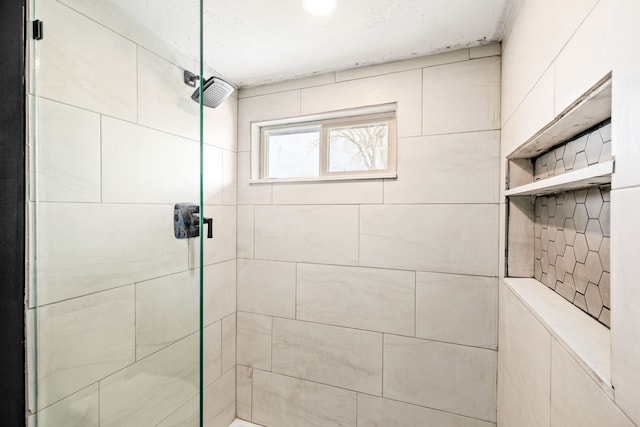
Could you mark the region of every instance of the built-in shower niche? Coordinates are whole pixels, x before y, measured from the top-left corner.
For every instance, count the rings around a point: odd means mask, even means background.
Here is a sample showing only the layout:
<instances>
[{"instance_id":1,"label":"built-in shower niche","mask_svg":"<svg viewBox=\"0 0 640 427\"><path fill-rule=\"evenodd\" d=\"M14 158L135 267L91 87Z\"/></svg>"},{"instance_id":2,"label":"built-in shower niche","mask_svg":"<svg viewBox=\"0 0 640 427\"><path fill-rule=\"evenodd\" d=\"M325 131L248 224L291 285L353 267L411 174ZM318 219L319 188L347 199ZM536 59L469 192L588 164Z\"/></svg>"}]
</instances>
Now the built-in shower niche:
<instances>
[{"instance_id":1,"label":"built-in shower niche","mask_svg":"<svg viewBox=\"0 0 640 427\"><path fill-rule=\"evenodd\" d=\"M574 109L512 153L507 164L507 243L506 276L534 278L604 325L610 328L610 186L614 163L611 153L611 131L610 108L597 110L598 114L594 114L589 101L607 105L599 100L610 96L610 83L605 81L577 103ZM573 136L565 137L571 130L575 132Z\"/></svg>"}]
</instances>

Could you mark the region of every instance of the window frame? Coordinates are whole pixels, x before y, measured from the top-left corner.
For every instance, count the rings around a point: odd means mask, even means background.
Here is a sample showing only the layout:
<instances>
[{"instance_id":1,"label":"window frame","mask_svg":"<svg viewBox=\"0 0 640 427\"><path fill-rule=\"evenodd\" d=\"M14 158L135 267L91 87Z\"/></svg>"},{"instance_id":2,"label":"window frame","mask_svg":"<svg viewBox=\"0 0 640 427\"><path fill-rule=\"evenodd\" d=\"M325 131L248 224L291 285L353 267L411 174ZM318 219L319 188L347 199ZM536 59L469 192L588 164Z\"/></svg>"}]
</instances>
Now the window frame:
<instances>
[{"instance_id":1,"label":"window frame","mask_svg":"<svg viewBox=\"0 0 640 427\"><path fill-rule=\"evenodd\" d=\"M306 116L251 123L251 153L250 184L289 182L306 182L379 179L392 179L397 177L396 171L397 157L397 133L396 104L385 104L379 105ZM387 168L374 170L341 171L329 172L329 133L331 129L353 126L370 125L368 124L383 123L387 125ZM272 178L268 178L268 143L265 138L269 132L285 129L299 129L310 128L318 125L320 131L319 152L319 176Z\"/></svg>"}]
</instances>

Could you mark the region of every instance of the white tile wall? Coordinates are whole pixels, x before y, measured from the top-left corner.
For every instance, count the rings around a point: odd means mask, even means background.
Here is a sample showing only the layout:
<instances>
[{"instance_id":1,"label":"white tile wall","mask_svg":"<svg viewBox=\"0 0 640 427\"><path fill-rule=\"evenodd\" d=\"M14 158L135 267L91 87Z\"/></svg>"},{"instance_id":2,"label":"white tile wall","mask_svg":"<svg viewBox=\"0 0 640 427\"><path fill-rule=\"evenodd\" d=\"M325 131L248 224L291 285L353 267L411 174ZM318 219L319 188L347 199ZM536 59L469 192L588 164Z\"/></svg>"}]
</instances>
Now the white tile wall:
<instances>
[{"instance_id":1,"label":"white tile wall","mask_svg":"<svg viewBox=\"0 0 640 427\"><path fill-rule=\"evenodd\" d=\"M235 366L237 358L236 359L237 337L237 323L236 312L222 319L222 371L225 372Z\"/></svg>"},{"instance_id":2,"label":"white tile wall","mask_svg":"<svg viewBox=\"0 0 640 427\"><path fill-rule=\"evenodd\" d=\"M104 377L132 363L135 359L135 314L133 285L66 301L39 308L37 315L37 364L38 386L37 394L38 408L43 408L84 388Z\"/></svg>"},{"instance_id":3,"label":"white tile wall","mask_svg":"<svg viewBox=\"0 0 640 427\"><path fill-rule=\"evenodd\" d=\"M261 425L320 427L331 425L350 427L356 427L356 393L354 392L259 370L254 370L253 385L253 408L252 421Z\"/></svg>"},{"instance_id":4,"label":"white tile wall","mask_svg":"<svg viewBox=\"0 0 640 427\"><path fill-rule=\"evenodd\" d=\"M253 370L254 369L240 365L236 365L236 408L237 416L242 419L248 420L252 420L252 392Z\"/></svg>"},{"instance_id":5,"label":"white tile wall","mask_svg":"<svg viewBox=\"0 0 640 427\"><path fill-rule=\"evenodd\" d=\"M430 271L497 276L497 258L498 209L496 205L400 205L368 206L360 206L360 261L362 265Z\"/></svg>"},{"instance_id":6,"label":"white tile wall","mask_svg":"<svg viewBox=\"0 0 640 427\"><path fill-rule=\"evenodd\" d=\"M375 395L382 395L382 334L377 333L284 319L273 318L272 367L273 372L312 381Z\"/></svg>"},{"instance_id":7,"label":"white tile wall","mask_svg":"<svg viewBox=\"0 0 640 427\"><path fill-rule=\"evenodd\" d=\"M500 56L479 59L423 69L423 85L422 134L429 135L495 129L500 129Z\"/></svg>"},{"instance_id":8,"label":"white tile wall","mask_svg":"<svg viewBox=\"0 0 640 427\"><path fill-rule=\"evenodd\" d=\"M329 263L340 264L356 264L358 260L358 206L255 206L255 258L274 260Z\"/></svg>"},{"instance_id":9,"label":"white tile wall","mask_svg":"<svg viewBox=\"0 0 640 427\"><path fill-rule=\"evenodd\" d=\"M247 206L239 205L237 208L237 256L240 258L253 258L254 254L254 206L252 205Z\"/></svg>"},{"instance_id":10,"label":"white tile wall","mask_svg":"<svg viewBox=\"0 0 640 427\"><path fill-rule=\"evenodd\" d=\"M47 37L39 42L37 51L38 63L36 70L37 76L34 93L39 96L97 112L131 121L136 120L137 92L136 68L136 45L123 37L54 0L41 0L38 5L38 19L47 22Z\"/></svg>"},{"instance_id":11,"label":"white tile wall","mask_svg":"<svg viewBox=\"0 0 640 427\"><path fill-rule=\"evenodd\" d=\"M101 197L100 154L100 115L91 112L41 98L32 98L37 105L37 138L36 142L37 152L33 168L37 170L37 176L32 177L31 187L37 191L37 195L33 193L30 199L40 201L90 202L99 202Z\"/></svg>"},{"instance_id":12,"label":"white tile wall","mask_svg":"<svg viewBox=\"0 0 640 427\"><path fill-rule=\"evenodd\" d=\"M204 266L234 259L236 256L236 225L237 217L236 206L216 206L206 205L204 211L204 217L213 219L213 236L211 239L207 238L207 226L205 225L202 235L204 236ZM199 238L188 238L189 268L198 268L199 264L200 248Z\"/></svg>"},{"instance_id":13,"label":"white tile wall","mask_svg":"<svg viewBox=\"0 0 640 427\"><path fill-rule=\"evenodd\" d=\"M497 349L497 311L498 279L494 278L418 272L416 278L416 337L487 348Z\"/></svg>"},{"instance_id":14,"label":"white tile wall","mask_svg":"<svg viewBox=\"0 0 640 427\"><path fill-rule=\"evenodd\" d=\"M272 317L250 313L238 312L237 317L237 364L271 371L272 353L271 345L272 341Z\"/></svg>"},{"instance_id":15,"label":"white tile wall","mask_svg":"<svg viewBox=\"0 0 640 427\"><path fill-rule=\"evenodd\" d=\"M404 271L308 264L298 264L297 279L297 318L314 322L403 335L414 336L415 306L415 272Z\"/></svg>"},{"instance_id":16,"label":"white tile wall","mask_svg":"<svg viewBox=\"0 0 640 427\"><path fill-rule=\"evenodd\" d=\"M401 427L413 427L426 425L456 427L486 427L495 426L495 424L467 417L460 416L446 412L418 406L396 401L362 394L358 394L358 427L386 427L390 426Z\"/></svg>"},{"instance_id":17,"label":"white tile wall","mask_svg":"<svg viewBox=\"0 0 640 427\"><path fill-rule=\"evenodd\" d=\"M391 335L384 335L384 380L383 397L403 401L489 421L496 421L496 374L497 352L490 350Z\"/></svg>"},{"instance_id":18,"label":"white tile wall","mask_svg":"<svg viewBox=\"0 0 640 427\"><path fill-rule=\"evenodd\" d=\"M298 184L294 183L284 183L273 186L272 194L273 204L360 204L383 203L383 180L378 180L370 181L325 182L315 183L310 182Z\"/></svg>"},{"instance_id":19,"label":"white tile wall","mask_svg":"<svg viewBox=\"0 0 640 427\"><path fill-rule=\"evenodd\" d=\"M100 426L134 425L157 424L198 392L198 335L194 334L172 345L165 350L156 353L124 369L100 382Z\"/></svg>"},{"instance_id":20,"label":"white tile wall","mask_svg":"<svg viewBox=\"0 0 640 427\"><path fill-rule=\"evenodd\" d=\"M59 426L80 427L99 427L98 410L99 406L98 401L98 385L96 383L44 409L36 414L31 416L29 426L38 427L55 427Z\"/></svg>"},{"instance_id":21,"label":"white tile wall","mask_svg":"<svg viewBox=\"0 0 640 427\"><path fill-rule=\"evenodd\" d=\"M237 307L239 311L289 318L295 318L296 282L296 263L238 259L238 302Z\"/></svg>"},{"instance_id":22,"label":"white tile wall","mask_svg":"<svg viewBox=\"0 0 640 427\"><path fill-rule=\"evenodd\" d=\"M384 203L498 203L498 189L497 184L499 172L499 131L487 131L400 139L398 145L398 180L384 180Z\"/></svg>"},{"instance_id":23,"label":"white tile wall","mask_svg":"<svg viewBox=\"0 0 640 427\"><path fill-rule=\"evenodd\" d=\"M236 264L235 259L217 264L206 266L204 270L204 287L205 303L204 324L207 325L217 321L230 315L236 311Z\"/></svg>"}]
</instances>

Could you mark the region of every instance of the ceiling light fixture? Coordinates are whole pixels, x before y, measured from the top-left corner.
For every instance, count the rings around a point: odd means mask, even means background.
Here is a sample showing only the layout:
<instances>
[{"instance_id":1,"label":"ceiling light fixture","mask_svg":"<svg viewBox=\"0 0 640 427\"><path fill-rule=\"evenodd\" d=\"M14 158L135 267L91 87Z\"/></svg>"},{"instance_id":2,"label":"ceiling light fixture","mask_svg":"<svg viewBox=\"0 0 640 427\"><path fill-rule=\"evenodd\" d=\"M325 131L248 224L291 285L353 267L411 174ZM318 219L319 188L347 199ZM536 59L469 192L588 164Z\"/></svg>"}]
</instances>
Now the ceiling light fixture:
<instances>
[{"instance_id":1,"label":"ceiling light fixture","mask_svg":"<svg viewBox=\"0 0 640 427\"><path fill-rule=\"evenodd\" d=\"M303 0L303 5L306 11L311 14L319 16L323 16L327 15L331 13L336 9L337 5L337 0Z\"/></svg>"}]
</instances>

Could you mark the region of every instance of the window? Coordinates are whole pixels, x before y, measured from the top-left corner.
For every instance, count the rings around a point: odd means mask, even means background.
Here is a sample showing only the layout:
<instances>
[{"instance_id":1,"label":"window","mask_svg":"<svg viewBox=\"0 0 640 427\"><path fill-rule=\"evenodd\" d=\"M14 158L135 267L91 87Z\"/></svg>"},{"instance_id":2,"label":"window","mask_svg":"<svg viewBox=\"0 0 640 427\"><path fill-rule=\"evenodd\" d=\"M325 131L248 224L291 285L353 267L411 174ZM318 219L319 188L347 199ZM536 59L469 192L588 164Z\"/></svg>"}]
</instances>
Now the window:
<instances>
[{"instance_id":1,"label":"window","mask_svg":"<svg viewBox=\"0 0 640 427\"><path fill-rule=\"evenodd\" d=\"M396 150L395 105L387 105L274 121L252 124L252 182L305 181L355 179L395 178L395 154Z\"/></svg>"}]
</instances>

